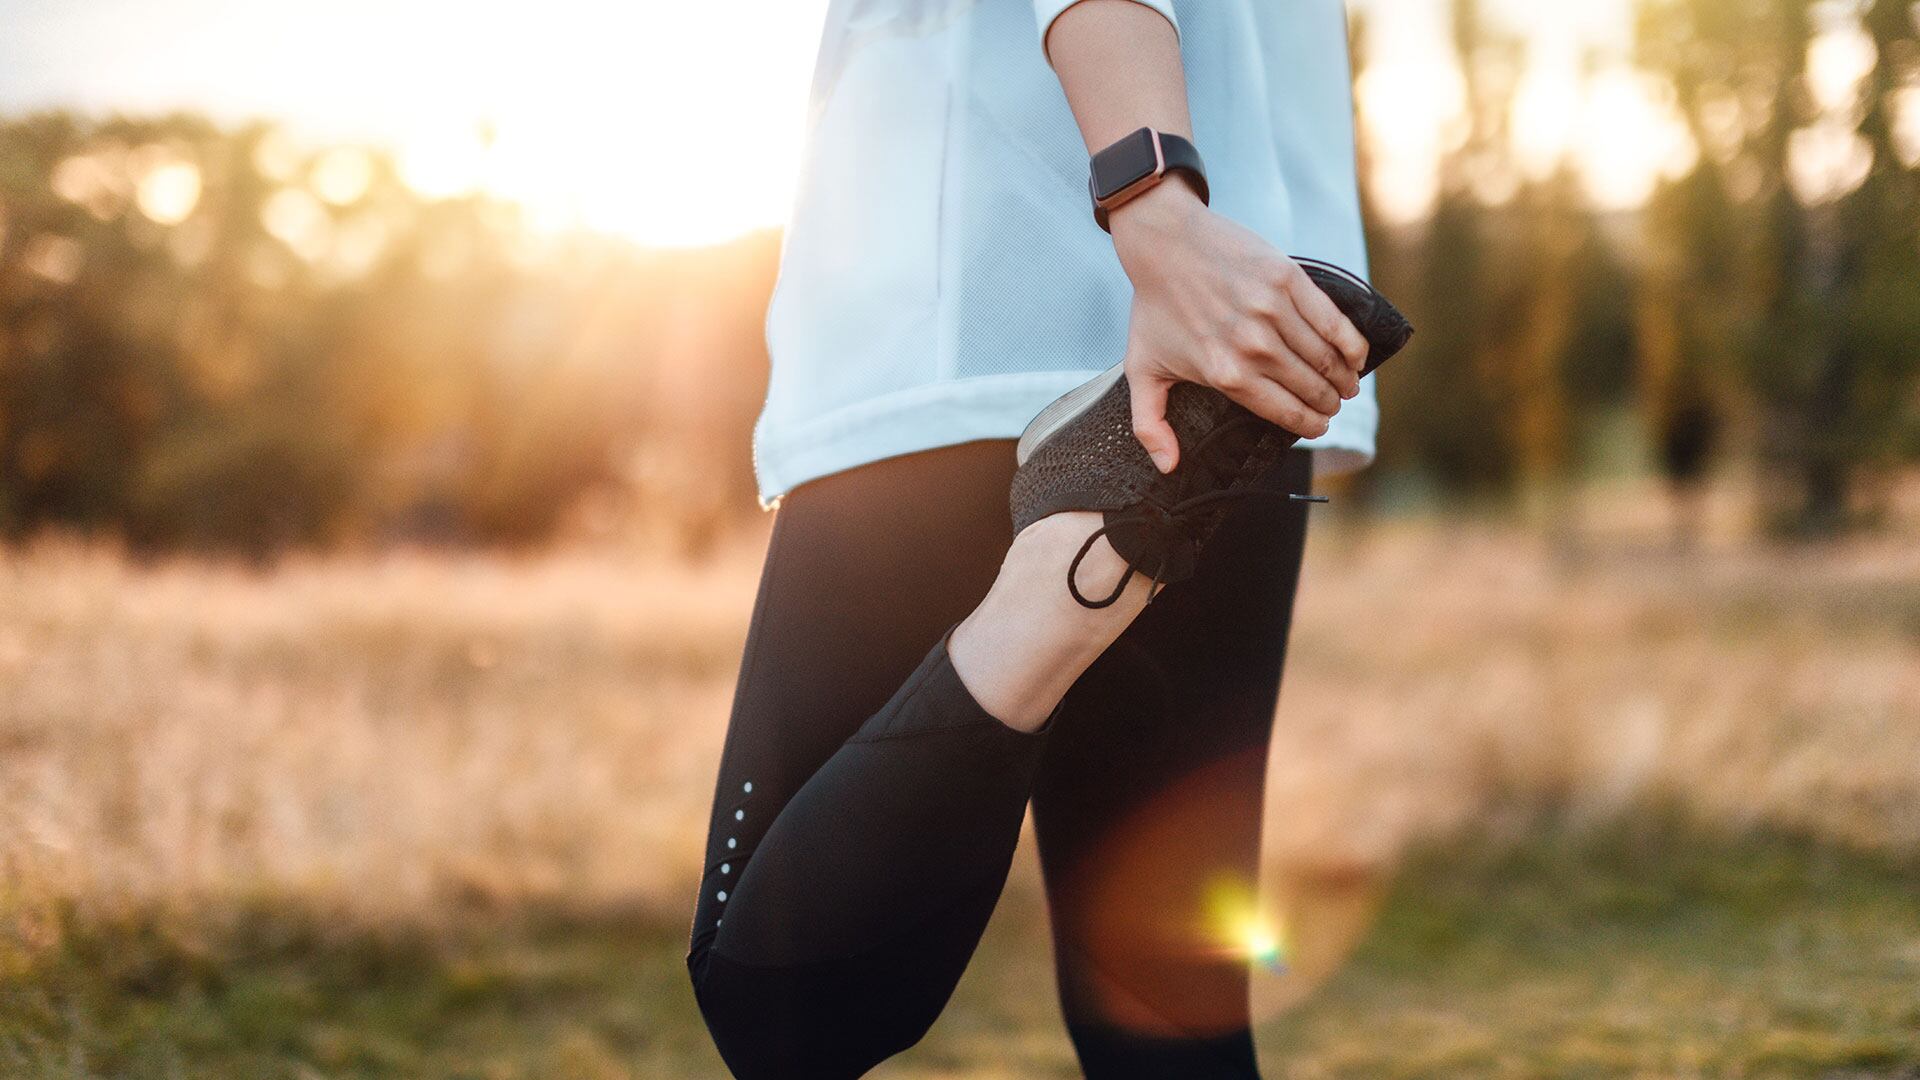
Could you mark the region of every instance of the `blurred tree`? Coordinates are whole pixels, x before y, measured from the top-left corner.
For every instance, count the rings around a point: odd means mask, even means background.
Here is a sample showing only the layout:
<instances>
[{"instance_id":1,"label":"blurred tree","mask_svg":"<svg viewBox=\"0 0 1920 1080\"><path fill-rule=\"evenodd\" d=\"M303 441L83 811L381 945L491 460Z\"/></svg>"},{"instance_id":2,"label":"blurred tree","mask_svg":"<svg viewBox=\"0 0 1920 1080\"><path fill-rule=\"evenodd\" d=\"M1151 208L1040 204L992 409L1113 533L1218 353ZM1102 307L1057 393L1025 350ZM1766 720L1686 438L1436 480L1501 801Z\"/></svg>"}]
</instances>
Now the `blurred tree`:
<instances>
[{"instance_id":1,"label":"blurred tree","mask_svg":"<svg viewBox=\"0 0 1920 1080\"><path fill-rule=\"evenodd\" d=\"M1429 217L1404 226L1382 226L1385 216L1371 205L1371 188L1363 184L1374 283L1400 304L1418 329L1416 344L1392 378L1381 380L1381 461L1386 470L1418 473L1449 493L1493 492L1508 490L1519 477L1520 420L1508 396L1511 378L1502 368L1506 340L1523 324L1515 308L1526 281L1507 260L1497 209L1476 193L1475 177L1504 168L1504 116L1489 104L1497 94L1487 85L1490 69L1510 58L1519 45L1510 37L1489 39L1476 3L1464 0L1454 8L1453 43L1467 86L1467 129L1439 164L1438 198ZM1356 28L1355 46L1364 68L1368 36L1364 22ZM1363 174L1371 163L1363 156Z\"/></svg>"},{"instance_id":2,"label":"blurred tree","mask_svg":"<svg viewBox=\"0 0 1920 1080\"><path fill-rule=\"evenodd\" d=\"M1464 128L1437 162L1437 199L1429 217L1411 226L1372 229L1369 240L1376 282L1405 305L1420 334L1404 365L1382 384L1382 464L1389 470L1418 470L1448 493L1526 493L1544 521L1562 521L1564 496L1575 467L1580 408L1616 401L1632 380L1620 375L1631 354L1633 326L1618 313L1626 279L1569 175L1563 171L1542 182L1526 182L1514 158L1510 111L1526 47L1516 34L1491 27L1474 0L1456 0L1451 9L1451 41L1465 89ZM1364 51L1364 24L1355 39Z\"/></svg>"},{"instance_id":3,"label":"blurred tree","mask_svg":"<svg viewBox=\"0 0 1920 1080\"><path fill-rule=\"evenodd\" d=\"M407 188L384 157L347 146L302 150L263 124L228 133L190 116L96 122L52 113L0 124L0 536L53 526L116 531L138 547L224 549L261 557L295 544L402 538L528 544L563 530L591 492L635 490L627 509L697 541L754 512L747 436L766 375L760 330L776 249L767 235L701 252L651 253L596 237L537 238L510 207L478 197L427 201ZM671 462L672 482L635 486L634 461Z\"/></svg>"},{"instance_id":4,"label":"blurred tree","mask_svg":"<svg viewBox=\"0 0 1920 1080\"><path fill-rule=\"evenodd\" d=\"M1673 79L1683 111L1706 154L1694 176L1661 192L1650 212L1663 249L1654 269L1673 296L1674 360L1687 386L1734 386L1757 407L1760 455L1770 478L1769 518L1780 528L1802 534L1829 533L1848 524L1860 476L1913 455L1920 422L1920 194L1913 162L1902 162L1892 123L1895 93L1918 77L1920 54L1914 10L1906 0L1647 0L1641 11L1639 37L1642 61Z\"/></svg>"}]
</instances>

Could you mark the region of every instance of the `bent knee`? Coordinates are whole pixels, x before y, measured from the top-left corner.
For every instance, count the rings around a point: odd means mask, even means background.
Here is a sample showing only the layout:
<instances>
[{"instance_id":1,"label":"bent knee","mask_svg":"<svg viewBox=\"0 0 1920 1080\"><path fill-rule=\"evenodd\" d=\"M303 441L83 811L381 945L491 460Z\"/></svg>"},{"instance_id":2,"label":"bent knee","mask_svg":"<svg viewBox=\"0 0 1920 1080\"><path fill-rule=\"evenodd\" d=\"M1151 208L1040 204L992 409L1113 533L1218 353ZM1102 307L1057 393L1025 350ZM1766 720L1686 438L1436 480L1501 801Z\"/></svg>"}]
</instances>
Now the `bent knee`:
<instances>
[{"instance_id":1,"label":"bent knee","mask_svg":"<svg viewBox=\"0 0 1920 1080\"><path fill-rule=\"evenodd\" d=\"M899 970L890 972L855 960L803 965L762 966L738 962L708 947L688 961L696 999L713 1040L727 1066L739 1080L855 1080L886 1059L920 1041L943 1007L948 993L904 984Z\"/></svg>"}]
</instances>

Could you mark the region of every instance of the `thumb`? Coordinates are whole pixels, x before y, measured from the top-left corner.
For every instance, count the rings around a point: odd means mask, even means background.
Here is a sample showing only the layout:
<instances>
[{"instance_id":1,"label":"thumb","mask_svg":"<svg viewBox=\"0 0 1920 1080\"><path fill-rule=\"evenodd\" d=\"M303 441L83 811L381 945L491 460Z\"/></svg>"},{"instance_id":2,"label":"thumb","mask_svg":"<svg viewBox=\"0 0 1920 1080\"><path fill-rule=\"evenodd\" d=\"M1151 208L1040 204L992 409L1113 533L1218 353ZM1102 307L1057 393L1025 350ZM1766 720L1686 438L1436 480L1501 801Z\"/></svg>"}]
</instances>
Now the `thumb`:
<instances>
[{"instance_id":1,"label":"thumb","mask_svg":"<svg viewBox=\"0 0 1920 1080\"><path fill-rule=\"evenodd\" d=\"M1133 432L1162 474L1171 472L1179 463L1179 447L1177 437L1165 418L1168 396L1173 380L1159 374L1128 372Z\"/></svg>"}]
</instances>

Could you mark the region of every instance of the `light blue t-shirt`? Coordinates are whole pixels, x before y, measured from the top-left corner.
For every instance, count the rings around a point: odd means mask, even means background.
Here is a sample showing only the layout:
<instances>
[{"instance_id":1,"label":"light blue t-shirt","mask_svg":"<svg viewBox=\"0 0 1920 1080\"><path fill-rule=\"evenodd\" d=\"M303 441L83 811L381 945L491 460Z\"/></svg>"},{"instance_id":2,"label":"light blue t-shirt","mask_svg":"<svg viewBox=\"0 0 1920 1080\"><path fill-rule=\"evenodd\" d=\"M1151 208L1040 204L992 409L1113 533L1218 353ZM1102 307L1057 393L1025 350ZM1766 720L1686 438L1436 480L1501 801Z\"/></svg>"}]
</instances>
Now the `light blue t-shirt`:
<instances>
[{"instance_id":1,"label":"light blue t-shirt","mask_svg":"<svg viewBox=\"0 0 1920 1080\"><path fill-rule=\"evenodd\" d=\"M812 88L807 150L766 327L772 365L768 399L755 431L755 464L761 495L768 503L808 480L891 456L979 439L1015 437L1044 404L1123 357L1132 290L1107 237L1088 212L1086 147L1040 44L1053 19L1075 0L832 0ZM1357 189L1345 10L1340 0L1137 0L1163 13L1179 31L1196 142L1207 164L1214 208L1287 251L1367 273ZM1377 410L1370 377L1311 447L1322 472L1355 469L1372 459Z\"/></svg>"}]
</instances>

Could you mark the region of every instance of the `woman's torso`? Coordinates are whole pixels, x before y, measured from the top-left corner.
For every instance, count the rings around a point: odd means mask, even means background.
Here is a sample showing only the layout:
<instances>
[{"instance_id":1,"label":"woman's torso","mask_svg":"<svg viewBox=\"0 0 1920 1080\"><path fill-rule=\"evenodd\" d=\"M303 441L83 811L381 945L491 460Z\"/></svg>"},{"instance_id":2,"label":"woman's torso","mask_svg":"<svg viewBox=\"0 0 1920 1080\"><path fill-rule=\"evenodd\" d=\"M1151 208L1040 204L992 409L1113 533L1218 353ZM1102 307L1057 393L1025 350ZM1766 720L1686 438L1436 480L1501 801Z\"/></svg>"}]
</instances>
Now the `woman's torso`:
<instances>
[{"instance_id":1,"label":"woman's torso","mask_svg":"<svg viewBox=\"0 0 1920 1080\"><path fill-rule=\"evenodd\" d=\"M1123 355L1130 289L1106 237L1091 221L1086 194L1086 150L1057 80L1041 52L1041 22L1057 0L834 0L827 15L813 89L807 153L767 325L772 371L766 406L755 432L755 458L762 495L769 500L809 479L893 455L984 438L1011 438L1048 401ZM1357 194L1344 6L1336 0L1174 0L1197 143L1207 163L1215 208L1292 253L1310 255L1366 272ZM1377 413L1369 384L1314 446L1324 468L1353 468L1370 459Z\"/></svg>"}]
</instances>

